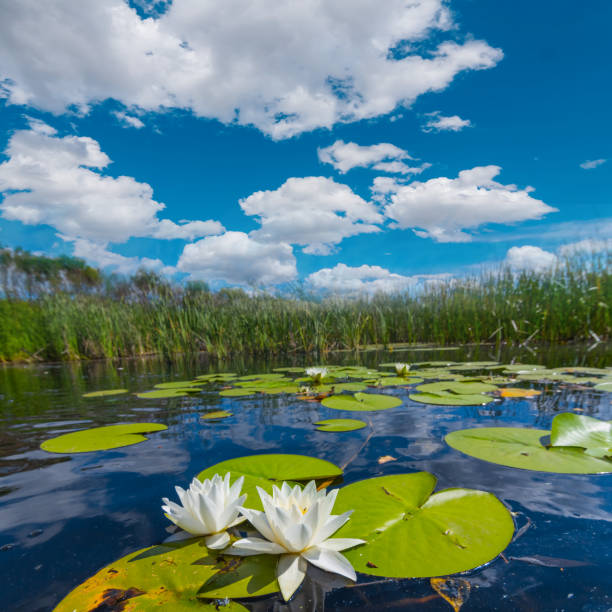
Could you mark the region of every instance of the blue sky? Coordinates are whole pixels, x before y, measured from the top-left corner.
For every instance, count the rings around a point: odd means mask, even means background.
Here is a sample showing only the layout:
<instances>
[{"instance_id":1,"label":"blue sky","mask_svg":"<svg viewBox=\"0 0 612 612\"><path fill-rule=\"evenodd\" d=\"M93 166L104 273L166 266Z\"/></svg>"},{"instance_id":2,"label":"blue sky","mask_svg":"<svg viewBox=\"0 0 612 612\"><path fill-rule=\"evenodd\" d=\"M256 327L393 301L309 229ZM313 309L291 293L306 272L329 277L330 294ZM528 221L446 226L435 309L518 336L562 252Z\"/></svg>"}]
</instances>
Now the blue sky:
<instances>
[{"instance_id":1,"label":"blue sky","mask_svg":"<svg viewBox=\"0 0 612 612\"><path fill-rule=\"evenodd\" d=\"M107 269L129 274L142 265L178 279L204 279L213 285L278 286L303 280L312 289L339 291L397 291L442 275L461 275L504 263L517 267L544 268L574 250L611 248L612 218L610 199L612 81L609 77L612 43L608 34L612 3L594 0L584 9L569 1L493 3L483 0L390 0L383 6L372 0L308 0L280 3L275 0L175 0L171 2L108 0L49 0L41 12L38 0L0 1L0 152L0 243L49 254L73 253Z\"/></svg>"}]
</instances>

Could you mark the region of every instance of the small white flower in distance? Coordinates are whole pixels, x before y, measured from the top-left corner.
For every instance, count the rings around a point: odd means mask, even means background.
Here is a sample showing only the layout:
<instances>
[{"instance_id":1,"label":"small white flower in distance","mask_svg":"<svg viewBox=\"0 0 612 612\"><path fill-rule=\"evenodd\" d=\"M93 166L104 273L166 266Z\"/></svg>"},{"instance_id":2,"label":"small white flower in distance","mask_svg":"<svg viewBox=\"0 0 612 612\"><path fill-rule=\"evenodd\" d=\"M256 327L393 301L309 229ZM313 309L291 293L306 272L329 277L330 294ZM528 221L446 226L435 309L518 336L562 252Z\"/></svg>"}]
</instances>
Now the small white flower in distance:
<instances>
[{"instance_id":1,"label":"small white flower in distance","mask_svg":"<svg viewBox=\"0 0 612 612\"><path fill-rule=\"evenodd\" d=\"M250 537L237 540L225 553L244 556L266 553L280 555L277 568L277 577L283 597L287 602L305 578L308 562L326 571L336 573L356 581L356 574L350 562L339 552L365 542L359 539L329 537L347 522L352 511L339 515L330 514L339 490L334 490L327 494L325 490L317 491L315 482L311 481L303 490L298 484L293 489L285 482L280 489L274 485L272 497L258 486L259 494L264 508L263 512L245 508L240 510L264 538Z\"/></svg>"},{"instance_id":2,"label":"small white flower in distance","mask_svg":"<svg viewBox=\"0 0 612 612\"><path fill-rule=\"evenodd\" d=\"M405 376L407 375L409 370L410 370L410 365L406 363L402 363L398 362L393 365L395 365L395 369L398 376Z\"/></svg>"},{"instance_id":3,"label":"small white flower in distance","mask_svg":"<svg viewBox=\"0 0 612 612\"><path fill-rule=\"evenodd\" d=\"M306 374L311 377L314 382L321 382L324 377L327 376L328 372L327 368L321 367L312 367L306 369Z\"/></svg>"},{"instance_id":4,"label":"small white flower in distance","mask_svg":"<svg viewBox=\"0 0 612 612\"><path fill-rule=\"evenodd\" d=\"M175 488L182 505L178 505L167 498L163 498L164 505L162 507L168 519L185 531L195 536L206 536L205 543L209 549L220 549L226 547L230 540L229 535L226 530L244 521L246 517L240 516L240 507L246 499L247 495L240 495L244 480L241 476L230 488L230 472L223 478L216 473L212 479L207 479L201 482L195 477L187 491L178 486Z\"/></svg>"}]
</instances>

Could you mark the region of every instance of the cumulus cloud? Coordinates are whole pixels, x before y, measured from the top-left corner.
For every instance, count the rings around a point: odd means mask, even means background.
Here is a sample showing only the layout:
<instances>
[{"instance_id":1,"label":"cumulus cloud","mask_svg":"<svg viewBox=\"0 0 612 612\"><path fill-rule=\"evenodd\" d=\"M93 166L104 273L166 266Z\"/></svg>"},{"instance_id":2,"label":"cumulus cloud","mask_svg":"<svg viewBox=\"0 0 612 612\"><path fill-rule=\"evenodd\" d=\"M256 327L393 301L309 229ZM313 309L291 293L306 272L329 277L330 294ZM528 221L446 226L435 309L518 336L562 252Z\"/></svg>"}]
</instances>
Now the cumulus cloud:
<instances>
[{"instance_id":1,"label":"cumulus cloud","mask_svg":"<svg viewBox=\"0 0 612 612\"><path fill-rule=\"evenodd\" d=\"M414 182L407 184L393 179L382 177L373 182L373 198L386 203L384 210L386 216L396 221L396 227L403 229L412 227L416 235L425 238L432 238L439 242L466 242L472 240L472 236L465 231L490 223L505 224L540 218L546 214L558 210L530 196L532 187L520 189L515 185L505 185L493 180L502 169L498 166L490 165L461 171L456 179L441 177L424 182Z\"/></svg>"},{"instance_id":2,"label":"cumulus cloud","mask_svg":"<svg viewBox=\"0 0 612 612\"><path fill-rule=\"evenodd\" d=\"M492 68L502 59L502 51L468 36L463 41L443 40L445 32L457 29L445 0L387 0L383 11L376 0L347 0L284 2L273 0L172 0L162 12L146 11L154 17L143 18L123 0L48 0L43 11L38 0L4 2L0 30L0 92L11 104L32 105L58 114L70 108L86 113L92 104L111 98L130 108L158 111L169 108L187 109L200 116L243 125L253 125L274 138L284 138L316 128L383 115L402 105L409 105L422 93L444 90L460 72ZM141 7L154 8L151 2L136 0Z\"/></svg>"},{"instance_id":3,"label":"cumulus cloud","mask_svg":"<svg viewBox=\"0 0 612 612\"><path fill-rule=\"evenodd\" d=\"M405 276L391 272L379 266L364 265L357 267L351 267L339 262L335 267L321 269L307 276L306 282L315 289L335 293L352 294L401 293L415 287L420 283L426 284L430 282L446 280L450 275L427 275Z\"/></svg>"},{"instance_id":4,"label":"cumulus cloud","mask_svg":"<svg viewBox=\"0 0 612 612\"><path fill-rule=\"evenodd\" d=\"M129 127L137 129L143 128L145 124L137 117L132 115L129 115L123 111L116 111L113 113L115 116L124 127Z\"/></svg>"},{"instance_id":5,"label":"cumulus cloud","mask_svg":"<svg viewBox=\"0 0 612 612\"><path fill-rule=\"evenodd\" d=\"M176 273L176 269L171 266L167 266L159 259L155 259L144 257L127 257L110 251L103 245L82 239L75 239L74 244L73 255L80 258L97 267L122 274L132 274L139 269L143 268L157 272L166 275L172 275Z\"/></svg>"},{"instance_id":6,"label":"cumulus cloud","mask_svg":"<svg viewBox=\"0 0 612 612\"><path fill-rule=\"evenodd\" d=\"M564 257L582 254L587 254L605 252L612 252L612 239L606 239L590 238L562 245L558 250L559 255Z\"/></svg>"},{"instance_id":7,"label":"cumulus cloud","mask_svg":"<svg viewBox=\"0 0 612 612\"><path fill-rule=\"evenodd\" d=\"M290 245L284 243L264 244L253 239L243 232L230 231L218 236L211 236L185 246L177 265L179 271L189 274L189 278L196 280L217 281L224 281L231 284L252 285L262 285L267 286L292 281L297 277L296 261Z\"/></svg>"},{"instance_id":8,"label":"cumulus cloud","mask_svg":"<svg viewBox=\"0 0 612 612\"><path fill-rule=\"evenodd\" d=\"M593 169L603 164L608 160L604 158L600 158L600 159L591 160L587 160L581 163L580 166L583 169Z\"/></svg>"},{"instance_id":9,"label":"cumulus cloud","mask_svg":"<svg viewBox=\"0 0 612 612\"><path fill-rule=\"evenodd\" d=\"M240 206L247 215L256 216L261 228L251 233L253 238L261 242L298 244L304 247L304 252L314 254L326 254L344 238L358 234L377 232L381 229L375 224L383 222L383 217L375 205L362 199L347 186L324 177L289 178L282 186L275 190L259 191L240 201Z\"/></svg>"},{"instance_id":10,"label":"cumulus cloud","mask_svg":"<svg viewBox=\"0 0 612 612\"><path fill-rule=\"evenodd\" d=\"M128 176L110 177L101 172L112 162L93 138L70 136L60 137L52 127L39 121L30 121L30 129L17 131L12 136L4 153L8 158L0 167L0 191L4 196L0 206L2 217L9 220L16 220L28 225L46 224L53 227L67 240L80 238L101 244L125 242L131 237L149 237L188 240L224 231L223 225L216 221L194 221L177 224L167 219L157 218L166 205L153 200L153 189L146 183L141 183Z\"/></svg>"},{"instance_id":11,"label":"cumulus cloud","mask_svg":"<svg viewBox=\"0 0 612 612\"><path fill-rule=\"evenodd\" d=\"M338 140L330 146L318 149L318 156L320 161L332 165L335 169L344 174L351 169L357 167L369 168L388 173L413 174L420 173L431 164L411 167L403 161L413 159L406 151L390 143L384 143L368 146L362 146L352 142L346 143L342 140Z\"/></svg>"},{"instance_id":12,"label":"cumulus cloud","mask_svg":"<svg viewBox=\"0 0 612 612\"><path fill-rule=\"evenodd\" d=\"M457 115L449 116L444 116L440 114L440 111L431 112L426 114L429 118L422 128L424 132L439 131L448 131L457 132L467 127L471 127L472 125L471 120L463 119Z\"/></svg>"},{"instance_id":13,"label":"cumulus cloud","mask_svg":"<svg viewBox=\"0 0 612 612\"><path fill-rule=\"evenodd\" d=\"M504 263L512 268L520 270L529 270L542 271L550 268L555 265L557 261L557 257L554 253L546 251L536 246L526 245L519 247L511 247L508 251Z\"/></svg>"}]
</instances>

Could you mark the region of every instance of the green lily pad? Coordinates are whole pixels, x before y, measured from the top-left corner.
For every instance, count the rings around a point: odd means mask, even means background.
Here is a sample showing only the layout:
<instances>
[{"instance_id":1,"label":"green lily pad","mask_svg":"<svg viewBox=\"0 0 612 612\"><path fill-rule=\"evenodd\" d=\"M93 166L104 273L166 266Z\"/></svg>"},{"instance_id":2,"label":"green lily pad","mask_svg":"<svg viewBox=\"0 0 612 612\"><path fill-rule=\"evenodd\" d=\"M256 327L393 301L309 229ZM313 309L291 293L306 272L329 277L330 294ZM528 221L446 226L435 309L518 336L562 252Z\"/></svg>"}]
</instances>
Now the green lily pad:
<instances>
[{"instance_id":1,"label":"green lily pad","mask_svg":"<svg viewBox=\"0 0 612 612\"><path fill-rule=\"evenodd\" d=\"M323 399L321 403L326 407L339 410L358 411L370 411L385 410L402 405L401 399L388 395L365 393L356 393L353 395L334 395Z\"/></svg>"},{"instance_id":2,"label":"green lily pad","mask_svg":"<svg viewBox=\"0 0 612 612\"><path fill-rule=\"evenodd\" d=\"M197 477L201 480L212 477L217 473L222 476L231 471L231 483L241 476L245 477L242 492L248 495L245 506L251 508L262 509L261 502L255 487L259 486L271 493L273 483L279 485L284 481L301 482L327 480L334 479L342 475L342 469L330 462L316 458L301 455L283 454L262 454L241 457L224 461L208 468L199 473Z\"/></svg>"},{"instance_id":3,"label":"green lily pad","mask_svg":"<svg viewBox=\"0 0 612 612\"><path fill-rule=\"evenodd\" d=\"M256 394L258 390L254 388L248 387L239 387L237 388L225 389L219 392L219 395L223 397L244 397Z\"/></svg>"},{"instance_id":4,"label":"green lily pad","mask_svg":"<svg viewBox=\"0 0 612 612\"><path fill-rule=\"evenodd\" d=\"M475 381L446 381L423 384L416 387L416 391L424 393L432 393L436 394L442 392L448 392L453 394L468 395L474 395L497 390L497 386L492 384Z\"/></svg>"},{"instance_id":5,"label":"green lily pad","mask_svg":"<svg viewBox=\"0 0 612 612\"><path fill-rule=\"evenodd\" d=\"M366 423L357 419L330 419L328 420L324 420L314 423L317 427L317 431L334 432L342 432L358 430L366 427Z\"/></svg>"},{"instance_id":6,"label":"green lily pad","mask_svg":"<svg viewBox=\"0 0 612 612\"><path fill-rule=\"evenodd\" d=\"M241 376L236 380L243 381L264 381L285 380L289 380L281 373L268 373L266 374L256 374Z\"/></svg>"},{"instance_id":7,"label":"green lily pad","mask_svg":"<svg viewBox=\"0 0 612 612\"><path fill-rule=\"evenodd\" d=\"M191 387L196 387L199 385L203 384L202 381L178 381L174 382L161 383L154 385L154 389L185 389Z\"/></svg>"},{"instance_id":8,"label":"green lily pad","mask_svg":"<svg viewBox=\"0 0 612 612\"><path fill-rule=\"evenodd\" d=\"M206 420L210 420L221 419L233 416L233 413L225 410L216 410L218 411L213 411L201 415L201 419Z\"/></svg>"},{"instance_id":9,"label":"green lily pad","mask_svg":"<svg viewBox=\"0 0 612 612\"><path fill-rule=\"evenodd\" d=\"M297 373L303 373L305 369L302 367L283 367L279 368L274 368L273 372L278 372Z\"/></svg>"},{"instance_id":10,"label":"green lily pad","mask_svg":"<svg viewBox=\"0 0 612 612\"><path fill-rule=\"evenodd\" d=\"M446 435L445 440L449 446L466 454L493 463L516 468L547 472L575 474L584 474L612 472L612 461L592 457L584 453L582 449L567 447L545 447L541 442L541 438L550 434L545 430L522 428L503 428L477 428L454 431Z\"/></svg>"},{"instance_id":11,"label":"green lily pad","mask_svg":"<svg viewBox=\"0 0 612 612\"><path fill-rule=\"evenodd\" d=\"M602 391L612 392L612 381L605 381L597 384L593 387L595 390Z\"/></svg>"},{"instance_id":12,"label":"green lily pad","mask_svg":"<svg viewBox=\"0 0 612 612\"><path fill-rule=\"evenodd\" d=\"M122 610L129 612L160 610L213 612L220 609L214 602L207 602L200 598L251 597L273 593L279 590L275 577L277 558L271 555L261 555L239 559L235 557L223 556L217 551L208 551L202 538L191 538L185 541L162 544L131 553L107 566L69 593L55 608L55 612L72 612L76 610ZM248 610L240 604L231 601L221 609L231 612Z\"/></svg>"},{"instance_id":13,"label":"green lily pad","mask_svg":"<svg viewBox=\"0 0 612 612\"><path fill-rule=\"evenodd\" d=\"M426 368L422 369L414 370L413 373L418 376L425 379L454 380L459 380L463 377L459 374L455 374L451 373L447 370L439 369L431 369Z\"/></svg>"},{"instance_id":14,"label":"green lily pad","mask_svg":"<svg viewBox=\"0 0 612 612\"><path fill-rule=\"evenodd\" d=\"M94 398L118 395L128 393L128 389L112 389L108 390L105 390L90 392L82 395L82 397L87 398Z\"/></svg>"},{"instance_id":15,"label":"green lily pad","mask_svg":"<svg viewBox=\"0 0 612 612\"><path fill-rule=\"evenodd\" d=\"M376 386L386 387L389 386L405 386L413 384L417 384L422 383L425 379L414 376L400 377L394 376L384 377L385 378L374 379L370 381L365 381Z\"/></svg>"},{"instance_id":16,"label":"green lily pad","mask_svg":"<svg viewBox=\"0 0 612 612\"><path fill-rule=\"evenodd\" d=\"M207 382L221 382L227 380L231 380L236 378L238 374L232 373L211 373L213 374L198 375L195 379L200 380Z\"/></svg>"},{"instance_id":17,"label":"green lily pad","mask_svg":"<svg viewBox=\"0 0 612 612\"><path fill-rule=\"evenodd\" d=\"M335 383L332 388L337 392L345 392L343 391L352 392L359 392L367 390L367 384L360 382L349 382L345 383ZM331 390L331 386L328 388Z\"/></svg>"},{"instance_id":18,"label":"green lily pad","mask_svg":"<svg viewBox=\"0 0 612 612\"><path fill-rule=\"evenodd\" d=\"M509 365L505 365L504 372L509 373L519 373L546 369L546 366L537 364L513 364Z\"/></svg>"},{"instance_id":19,"label":"green lily pad","mask_svg":"<svg viewBox=\"0 0 612 612\"><path fill-rule=\"evenodd\" d=\"M136 396L141 399L164 399L169 398L182 397L188 394L192 389L180 388L172 388L170 389L159 389L154 391L150 391L138 393L137 392Z\"/></svg>"},{"instance_id":20,"label":"green lily pad","mask_svg":"<svg viewBox=\"0 0 612 612\"><path fill-rule=\"evenodd\" d=\"M495 400L494 397L482 394L458 394L445 391L440 391L436 393L417 393L409 395L409 399L416 402L435 405L460 406L474 406L487 404Z\"/></svg>"},{"instance_id":21,"label":"green lily pad","mask_svg":"<svg viewBox=\"0 0 612 612\"><path fill-rule=\"evenodd\" d=\"M464 371L475 370L499 366L500 364L494 361L480 361L478 362L467 362L454 364L449 367L450 370L455 371Z\"/></svg>"},{"instance_id":22,"label":"green lily pad","mask_svg":"<svg viewBox=\"0 0 612 612\"><path fill-rule=\"evenodd\" d=\"M378 576L402 578L416 578L448 575L476 568L492 560L506 548L514 534L514 524L510 511L493 495L484 491L456 488L448 489L432 494L436 484L436 477L426 472L385 476L359 481L340 489L333 513L340 513L353 509L352 518L333 536L340 538L361 538L367 543L343 552L357 572Z\"/></svg>"},{"instance_id":23,"label":"green lily pad","mask_svg":"<svg viewBox=\"0 0 612 612\"><path fill-rule=\"evenodd\" d=\"M133 424L123 424L106 426L88 429L67 433L43 442L40 447L47 452L60 453L72 453L89 452L112 449L132 445L148 440L143 434L166 430L168 426L157 423L135 423Z\"/></svg>"},{"instance_id":24,"label":"green lily pad","mask_svg":"<svg viewBox=\"0 0 612 612\"><path fill-rule=\"evenodd\" d=\"M609 457L612 453L612 423L586 416L569 413L563 413L553 417L550 439L551 447L579 447L584 449L585 454L600 458Z\"/></svg>"}]
</instances>

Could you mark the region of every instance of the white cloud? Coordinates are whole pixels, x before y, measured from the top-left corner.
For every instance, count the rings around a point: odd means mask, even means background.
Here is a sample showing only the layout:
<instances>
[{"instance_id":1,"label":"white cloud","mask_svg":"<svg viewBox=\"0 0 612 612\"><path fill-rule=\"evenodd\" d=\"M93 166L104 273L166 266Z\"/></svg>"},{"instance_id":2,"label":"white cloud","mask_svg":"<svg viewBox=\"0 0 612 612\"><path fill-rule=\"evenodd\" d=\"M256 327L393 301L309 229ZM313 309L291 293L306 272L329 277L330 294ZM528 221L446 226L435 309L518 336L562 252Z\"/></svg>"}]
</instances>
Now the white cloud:
<instances>
[{"instance_id":1,"label":"white cloud","mask_svg":"<svg viewBox=\"0 0 612 612\"><path fill-rule=\"evenodd\" d=\"M424 132L437 131L448 131L457 132L467 127L472 127L471 120L463 119L457 115L449 116L442 116L439 111L425 114L430 117L422 128Z\"/></svg>"},{"instance_id":2,"label":"white cloud","mask_svg":"<svg viewBox=\"0 0 612 612\"><path fill-rule=\"evenodd\" d=\"M340 172L344 174L351 169L357 167L369 168L390 173L413 174L420 173L431 164L424 164L418 167L411 167L403 161L413 159L406 151L390 143L384 143L368 146L362 146L352 142L346 143L342 140L338 140L330 146L318 149L318 156L320 161L331 165Z\"/></svg>"},{"instance_id":3,"label":"white cloud","mask_svg":"<svg viewBox=\"0 0 612 612\"><path fill-rule=\"evenodd\" d=\"M264 244L258 242L242 232L231 231L219 236L211 236L185 246L177 265L178 270L189 274L191 279L223 281L232 284L267 286L292 281L297 277L296 261L290 245L284 243Z\"/></svg>"},{"instance_id":4,"label":"white cloud","mask_svg":"<svg viewBox=\"0 0 612 612\"><path fill-rule=\"evenodd\" d=\"M590 238L562 245L558 250L559 255L564 257L569 256L583 254L593 254L608 251L612 252L612 238L605 239Z\"/></svg>"},{"instance_id":5,"label":"white cloud","mask_svg":"<svg viewBox=\"0 0 612 612\"><path fill-rule=\"evenodd\" d=\"M502 59L502 51L468 36L461 42L447 40L436 44L444 32L457 29L445 0L387 0L383 11L376 0L346 0L283 2L272 0L174 0L160 16L143 19L123 0L48 0L43 11L39 0L23 0L3 3L0 27L0 92L11 104L32 105L58 114L70 108L86 112L93 103L112 98L133 109L158 111L169 108L189 109L198 116L218 119L225 123L252 124L274 138L285 138L311 129L388 114L399 105L409 106L421 93L444 90L460 72L492 68Z\"/></svg>"},{"instance_id":6,"label":"white cloud","mask_svg":"<svg viewBox=\"0 0 612 612\"><path fill-rule=\"evenodd\" d=\"M224 227L217 221L194 221L177 224L167 219L157 218L166 205L153 200L153 189L146 183L141 183L128 176L110 177L101 172L112 162L93 138L70 136L59 137L53 128L39 121L30 120L30 129L15 132L10 139L5 154L9 159L0 165L0 193L5 194L0 206L0 212L5 219L16 220L28 225L46 224L52 226L67 240L81 238L102 244L123 242L132 237L149 236L164 239L189 239L222 232Z\"/></svg>"},{"instance_id":7,"label":"white cloud","mask_svg":"<svg viewBox=\"0 0 612 612\"><path fill-rule=\"evenodd\" d=\"M145 124L137 117L128 114L122 111L116 111L113 113L115 116L124 127L129 127L137 129L143 128Z\"/></svg>"},{"instance_id":8,"label":"white cloud","mask_svg":"<svg viewBox=\"0 0 612 612\"><path fill-rule=\"evenodd\" d=\"M73 255L80 258L97 267L122 274L132 274L141 268L152 270L165 275L172 275L176 273L176 268L171 266L167 266L159 259L155 259L144 257L127 257L107 250L105 246L100 244L81 239L75 239L74 244Z\"/></svg>"},{"instance_id":9,"label":"white cloud","mask_svg":"<svg viewBox=\"0 0 612 612\"><path fill-rule=\"evenodd\" d=\"M362 199L347 186L324 177L289 178L281 187L272 191L258 191L240 201L240 206L247 215L256 216L261 228L251 233L252 237L261 242L282 242L304 246L304 252L314 254L326 254L344 238L362 233L379 232L380 228L375 224L383 222L383 218L376 206Z\"/></svg>"},{"instance_id":10,"label":"white cloud","mask_svg":"<svg viewBox=\"0 0 612 612\"><path fill-rule=\"evenodd\" d=\"M384 210L388 217L395 220L399 229L412 228L417 236L432 238L439 242L466 242L472 240L472 236L463 230L472 229L491 223L505 224L540 218L544 215L557 210L530 195L532 188L519 189L516 185L504 185L492 179L500 173L501 167L491 165L461 171L456 179L441 177L422 182L403 183L393 179L385 178L375 180L373 186L374 198L387 204Z\"/></svg>"},{"instance_id":11,"label":"white cloud","mask_svg":"<svg viewBox=\"0 0 612 612\"><path fill-rule=\"evenodd\" d=\"M593 169L603 164L607 161L607 159L601 158L600 159L592 160L587 160L581 163L580 166L583 169Z\"/></svg>"},{"instance_id":12,"label":"white cloud","mask_svg":"<svg viewBox=\"0 0 612 612\"><path fill-rule=\"evenodd\" d=\"M309 275L305 281L314 288L337 293L371 294L380 292L387 293L395 293L402 292L416 285L419 280L415 277L410 277L392 273L386 269L379 266L364 265L357 267L351 267L339 262L335 267L321 269Z\"/></svg>"},{"instance_id":13,"label":"white cloud","mask_svg":"<svg viewBox=\"0 0 612 612\"><path fill-rule=\"evenodd\" d=\"M542 271L550 268L555 265L557 261L557 257L554 253L546 251L536 246L526 245L519 247L511 247L508 251L504 263L510 267L519 270L527 270Z\"/></svg>"}]
</instances>

